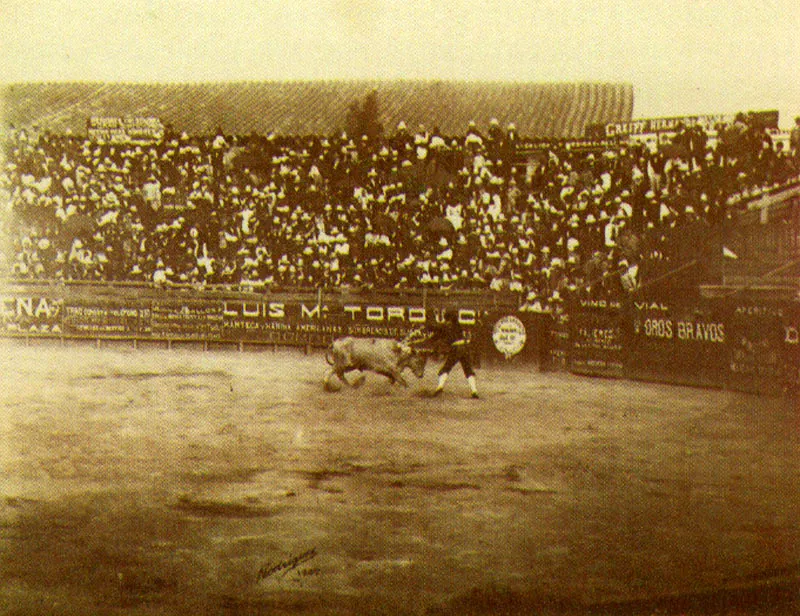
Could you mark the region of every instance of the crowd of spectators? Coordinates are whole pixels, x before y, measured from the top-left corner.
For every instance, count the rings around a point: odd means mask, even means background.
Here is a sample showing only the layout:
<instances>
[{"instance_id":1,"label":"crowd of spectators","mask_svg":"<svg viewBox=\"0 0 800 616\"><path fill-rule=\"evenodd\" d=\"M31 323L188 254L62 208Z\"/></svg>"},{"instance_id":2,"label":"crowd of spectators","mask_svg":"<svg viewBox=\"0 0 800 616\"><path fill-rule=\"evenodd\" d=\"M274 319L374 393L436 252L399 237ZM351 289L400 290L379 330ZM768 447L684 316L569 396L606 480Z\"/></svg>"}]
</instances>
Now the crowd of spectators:
<instances>
[{"instance_id":1,"label":"crowd of spectators","mask_svg":"<svg viewBox=\"0 0 800 616\"><path fill-rule=\"evenodd\" d=\"M292 286L307 287L485 289L518 293L525 309L545 310L571 293L607 298L637 288L642 264L650 260L671 261L674 237L697 237L726 220L734 199L798 177L800 158L742 115L730 126L718 127L715 140L700 126L681 127L670 141L655 146L619 144L598 148L570 148L562 144L522 143L513 124L504 129L493 119L484 134L471 122L464 135L454 137L421 127L411 131L401 122L391 135L375 139L337 136L216 135L202 138L168 130L158 143L96 144L84 137L14 131L6 141L1 180L3 236L8 239L0 255L0 275L25 279L124 281L196 285L226 284L261 289Z\"/></svg>"}]
</instances>

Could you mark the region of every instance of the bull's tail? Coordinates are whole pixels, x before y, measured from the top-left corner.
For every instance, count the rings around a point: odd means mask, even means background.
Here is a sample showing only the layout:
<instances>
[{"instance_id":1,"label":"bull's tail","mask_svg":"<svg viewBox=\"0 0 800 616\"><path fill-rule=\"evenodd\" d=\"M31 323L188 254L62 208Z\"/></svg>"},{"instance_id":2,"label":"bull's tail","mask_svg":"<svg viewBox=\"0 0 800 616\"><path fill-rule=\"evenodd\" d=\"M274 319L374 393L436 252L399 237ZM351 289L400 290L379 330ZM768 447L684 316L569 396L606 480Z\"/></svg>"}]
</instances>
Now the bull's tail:
<instances>
[{"instance_id":1,"label":"bull's tail","mask_svg":"<svg viewBox=\"0 0 800 616\"><path fill-rule=\"evenodd\" d=\"M326 350L325 355L325 359L327 363L331 366L334 366L333 349L333 344L331 344Z\"/></svg>"}]
</instances>

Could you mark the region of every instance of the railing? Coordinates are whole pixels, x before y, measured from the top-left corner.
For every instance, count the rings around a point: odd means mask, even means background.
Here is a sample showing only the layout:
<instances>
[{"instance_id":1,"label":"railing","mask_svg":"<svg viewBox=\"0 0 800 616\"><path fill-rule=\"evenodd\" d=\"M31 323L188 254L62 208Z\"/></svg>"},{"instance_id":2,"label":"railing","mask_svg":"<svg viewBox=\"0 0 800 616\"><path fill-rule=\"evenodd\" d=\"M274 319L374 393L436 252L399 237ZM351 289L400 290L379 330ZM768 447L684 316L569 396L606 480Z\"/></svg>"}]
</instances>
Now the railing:
<instances>
[{"instance_id":1,"label":"railing","mask_svg":"<svg viewBox=\"0 0 800 616\"><path fill-rule=\"evenodd\" d=\"M198 286L189 284L172 284L160 285L156 283L116 281L105 282L82 280L16 279L0 279L0 290L33 293L59 293L71 297L90 297L106 299L155 298L173 297L207 299L238 299L259 301L268 298L281 298L290 301L312 301L316 303L370 300L381 303L414 301L424 306L432 302L436 305L445 307L463 304L478 304L488 306L519 307L521 300L520 294L511 292L499 292L480 289L476 290L402 289L371 289L343 288L329 289L309 287L269 287L254 291L250 285L229 285L219 284Z\"/></svg>"}]
</instances>

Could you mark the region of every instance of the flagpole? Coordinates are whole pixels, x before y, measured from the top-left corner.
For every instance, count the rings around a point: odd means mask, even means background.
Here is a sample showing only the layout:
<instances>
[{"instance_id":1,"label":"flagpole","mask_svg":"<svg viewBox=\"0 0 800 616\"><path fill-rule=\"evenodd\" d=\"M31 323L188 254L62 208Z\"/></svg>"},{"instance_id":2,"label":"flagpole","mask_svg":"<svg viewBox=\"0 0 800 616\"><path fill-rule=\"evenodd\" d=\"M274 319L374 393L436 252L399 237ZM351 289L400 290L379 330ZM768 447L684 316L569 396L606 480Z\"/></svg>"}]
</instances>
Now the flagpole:
<instances>
[{"instance_id":1,"label":"flagpole","mask_svg":"<svg viewBox=\"0 0 800 616\"><path fill-rule=\"evenodd\" d=\"M722 252L722 266L721 270L722 276L722 280L721 282L723 287L727 284L726 279L726 262L727 258L723 250L716 253L719 255L720 252ZM722 238L721 247L724 249L728 244L728 228L723 219L722 230Z\"/></svg>"},{"instance_id":2,"label":"flagpole","mask_svg":"<svg viewBox=\"0 0 800 616\"><path fill-rule=\"evenodd\" d=\"M721 281L723 288L726 284L726 262L727 258L725 254L723 252L722 259L722 281ZM724 248L724 243L723 246Z\"/></svg>"},{"instance_id":3,"label":"flagpole","mask_svg":"<svg viewBox=\"0 0 800 616\"><path fill-rule=\"evenodd\" d=\"M686 269L695 266L698 262L697 258L684 263L678 267L652 280L640 285L636 292L638 292L672 276Z\"/></svg>"}]
</instances>

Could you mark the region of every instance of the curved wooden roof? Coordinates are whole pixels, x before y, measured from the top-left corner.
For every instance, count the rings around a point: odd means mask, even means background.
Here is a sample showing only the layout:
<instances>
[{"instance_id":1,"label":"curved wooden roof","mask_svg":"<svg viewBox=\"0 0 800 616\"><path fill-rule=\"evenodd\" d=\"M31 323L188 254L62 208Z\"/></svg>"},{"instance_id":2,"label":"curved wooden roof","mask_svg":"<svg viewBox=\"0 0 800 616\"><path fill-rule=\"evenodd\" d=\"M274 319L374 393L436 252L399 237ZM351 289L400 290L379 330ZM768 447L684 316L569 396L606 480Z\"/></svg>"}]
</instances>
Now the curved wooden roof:
<instances>
[{"instance_id":1,"label":"curved wooden roof","mask_svg":"<svg viewBox=\"0 0 800 616\"><path fill-rule=\"evenodd\" d=\"M2 86L2 110L5 127L37 125L58 132L68 129L83 134L88 116L154 116L192 134L210 134L219 126L229 133L330 134L342 129L349 104L364 98L371 91L377 91L381 120L390 133L402 119L411 130L422 124L430 129L438 126L443 134L463 135L471 119L484 131L491 118L497 118L503 126L514 121L521 136L563 138L583 136L586 124L630 121L633 109L633 87L629 84L605 83L546 83L423 81L324 81L234 82L186 84L66 83L29 83Z\"/></svg>"}]
</instances>

